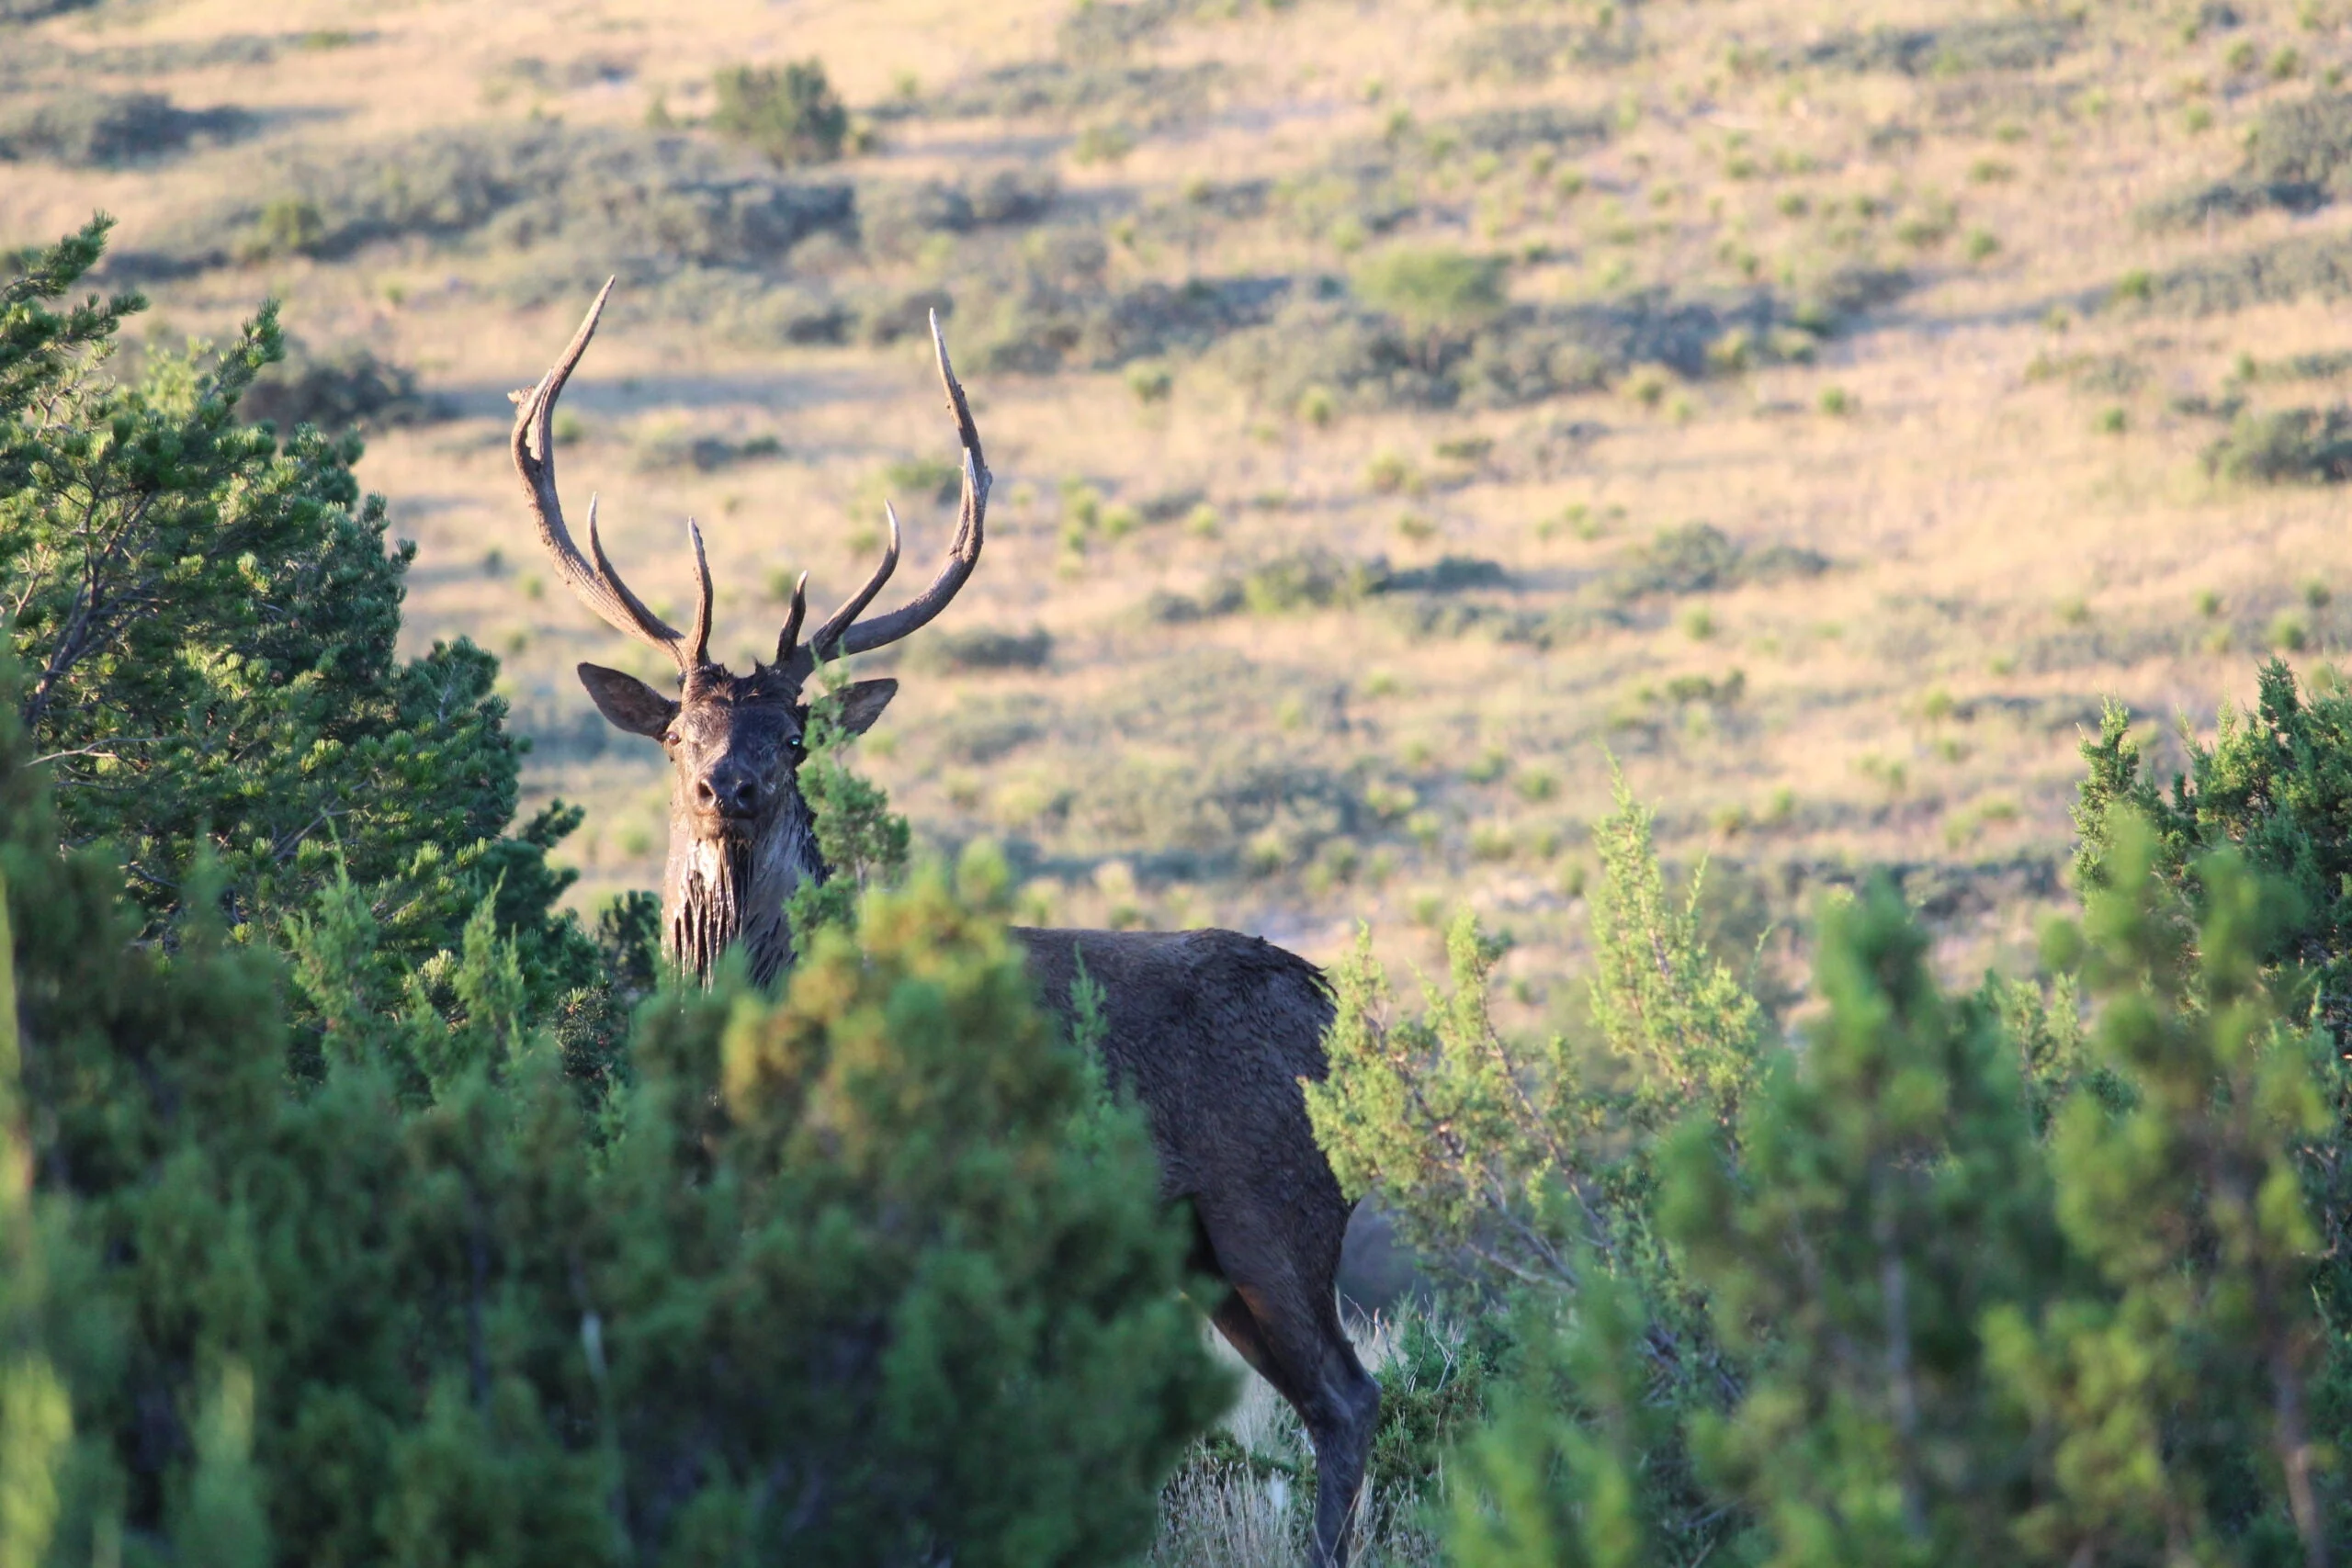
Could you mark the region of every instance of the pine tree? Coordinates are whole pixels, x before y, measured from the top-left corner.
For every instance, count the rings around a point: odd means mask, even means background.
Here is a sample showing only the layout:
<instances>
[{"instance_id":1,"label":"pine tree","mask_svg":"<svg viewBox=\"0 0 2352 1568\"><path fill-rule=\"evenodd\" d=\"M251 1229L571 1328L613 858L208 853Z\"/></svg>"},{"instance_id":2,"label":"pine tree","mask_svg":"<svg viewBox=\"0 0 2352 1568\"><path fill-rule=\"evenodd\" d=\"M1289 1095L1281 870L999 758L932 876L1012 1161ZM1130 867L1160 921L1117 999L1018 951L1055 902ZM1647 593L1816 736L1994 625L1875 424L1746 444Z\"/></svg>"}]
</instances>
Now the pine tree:
<instances>
[{"instance_id":1,"label":"pine tree","mask_svg":"<svg viewBox=\"0 0 2352 1568\"><path fill-rule=\"evenodd\" d=\"M1748 1550L1761 1562L1921 1563L1970 1562L2006 1534L2009 1512L2024 1499L2023 1429L1985 1372L1982 1314L2063 1283L2065 1266L2015 1055L1984 998L1946 998L1928 969L1926 934L1883 882L1857 900L1825 906L1818 932L1816 990L1827 1008L1804 1052L1776 1060L1747 1104L1731 1159L1703 1116L1690 1118L1668 1155L1661 1219L1742 1365L1743 1395L1729 1412L1699 1416L1692 1434L1713 1488L1742 1505L1761 1540Z\"/></svg>"},{"instance_id":2,"label":"pine tree","mask_svg":"<svg viewBox=\"0 0 2352 1568\"><path fill-rule=\"evenodd\" d=\"M314 1081L287 1078L282 964L267 948L228 941L202 878L170 945L140 942L106 855L58 852L47 792L0 712L0 878L6 881L22 1073L0 1078L0 1551L10 1562L498 1562L1104 1563L1148 1540L1156 1483L1230 1393L1179 1292L1185 1236L1159 1206L1155 1161L1140 1115L1106 1100L1082 1054L1034 1010L1024 966L1002 928L1002 877L919 874L905 891L876 890L812 947L780 1000L742 987L663 989L640 1008L626 1073L588 1119L553 1038L524 1022L517 949L479 911L444 976L456 1009L358 1001L329 1021ZM296 941L302 986L325 986L338 956L380 941L367 904L340 883Z\"/></svg>"},{"instance_id":3,"label":"pine tree","mask_svg":"<svg viewBox=\"0 0 2352 1568\"><path fill-rule=\"evenodd\" d=\"M121 321L145 305L135 294L57 309L100 256L109 221L100 217L0 286L0 647L28 673L12 705L55 789L61 844L108 844L151 937L170 931L199 860L211 864L225 919L243 939L266 940L339 876L362 888L384 933L378 956L394 976L451 949L480 902L494 894L501 931L521 944L535 1014L597 977L595 948L554 905L572 879L546 858L580 816L559 802L511 835L520 763L490 655L460 640L404 662L394 651L409 547L387 552L383 500L361 495L352 471L359 441L241 423L237 400L285 350L275 303L266 304L225 351L158 355L133 385L104 374Z\"/></svg>"}]
</instances>

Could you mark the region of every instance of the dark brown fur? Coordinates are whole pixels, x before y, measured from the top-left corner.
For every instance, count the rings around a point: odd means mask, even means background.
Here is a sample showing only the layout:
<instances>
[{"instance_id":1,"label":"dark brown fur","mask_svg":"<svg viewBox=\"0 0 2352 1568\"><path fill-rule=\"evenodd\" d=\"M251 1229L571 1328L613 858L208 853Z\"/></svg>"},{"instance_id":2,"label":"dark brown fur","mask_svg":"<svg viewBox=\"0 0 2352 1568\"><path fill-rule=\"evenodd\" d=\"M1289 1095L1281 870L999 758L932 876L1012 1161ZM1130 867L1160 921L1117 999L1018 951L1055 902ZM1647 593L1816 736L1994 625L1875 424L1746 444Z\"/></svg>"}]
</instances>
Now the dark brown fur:
<instances>
[{"instance_id":1,"label":"dark brown fur","mask_svg":"<svg viewBox=\"0 0 2352 1568\"><path fill-rule=\"evenodd\" d=\"M1299 1414L1317 1451L1318 1490L1315 1538L1319 1561L1345 1562L1347 1530L1378 1418L1380 1388L1356 1358L1339 1319L1335 1281L1351 1208L1313 1136L1299 1080L1322 1080L1332 1004L1321 973L1305 960L1263 940L1218 930L1160 933L1015 928L1047 1008L1067 1017L1079 963L1103 992L1103 1055L1113 1081L1130 1086L1150 1120L1166 1200L1190 1201L1196 1225L1194 1266L1227 1287L1210 1314L1224 1336Z\"/></svg>"},{"instance_id":2,"label":"dark brown fur","mask_svg":"<svg viewBox=\"0 0 2352 1568\"><path fill-rule=\"evenodd\" d=\"M1220 1283L1210 1316L1236 1349L1297 1410L1317 1453L1317 1564L1342 1565L1379 1410L1380 1388L1356 1359L1339 1320L1335 1281L1350 1209L1311 1132L1300 1080L1321 1080L1332 1003L1314 966L1264 941L1218 930L1165 933L1018 930L1046 1006L1067 1018L1080 964L1103 991L1103 1054L1113 1078L1130 1087L1151 1122L1165 1199L1190 1207L1197 1269ZM865 616L899 558L896 516L883 559L865 586L801 643L805 597L796 588L773 663L737 677L707 658L713 589L695 528L697 598L692 626L683 634L663 623L618 579L597 539L592 502L587 552L573 543L554 483L553 405L593 335L609 283L554 368L518 401L511 450L541 538L564 581L615 628L673 657L682 680L677 700L621 671L582 663L582 682L610 723L660 742L674 769L662 927L671 959L707 982L724 950L740 943L759 983L777 980L793 959L784 910L796 887L826 874L797 778L808 716L802 689L820 663L900 639L939 614L978 563L989 478L969 407L933 322L942 381L965 453L962 516L947 561L930 587L897 611ZM863 734L895 695L895 681L859 681L840 694L840 726Z\"/></svg>"}]
</instances>

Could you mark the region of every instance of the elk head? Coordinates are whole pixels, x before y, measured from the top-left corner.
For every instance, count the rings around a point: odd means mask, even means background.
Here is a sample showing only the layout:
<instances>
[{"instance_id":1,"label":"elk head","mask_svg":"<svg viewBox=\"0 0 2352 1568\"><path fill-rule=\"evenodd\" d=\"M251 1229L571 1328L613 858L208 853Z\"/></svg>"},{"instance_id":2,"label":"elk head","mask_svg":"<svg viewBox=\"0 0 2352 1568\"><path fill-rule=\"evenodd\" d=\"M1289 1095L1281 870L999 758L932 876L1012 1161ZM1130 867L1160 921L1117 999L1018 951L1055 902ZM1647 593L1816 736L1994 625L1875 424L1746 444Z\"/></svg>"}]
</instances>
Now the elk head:
<instances>
[{"instance_id":1,"label":"elk head","mask_svg":"<svg viewBox=\"0 0 2352 1568\"><path fill-rule=\"evenodd\" d=\"M561 580L613 629L665 653L676 667L681 686L675 699L625 672L584 662L577 672L601 714L617 728L659 741L673 763L670 852L663 893L665 946L673 961L707 981L719 954L737 940L745 943L753 977L764 985L787 964L792 952L784 903L801 881L826 875L797 778L810 714L803 690L820 664L898 641L933 620L953 598L977 566L990 478L967 399L950 366L935 311L931 323L939 372L963 451L960 521L941 570L922 593L888 615L864 615L896 570L901 547L899 519L886 502L889 537L881 559L864 585L803 640L807 574L796 585L773 661L737 676L707 658L713 591L699 529L688 520L695 570L695 600L690 629L682 635L652 612L615 571L598 536L594 496L587 511L588 554L582 556L564 521L554 477L552 423L555 403L592 338L614 283L606 282L560 359L533 389L513 394L518 408L510 449L540 537ZM856 682L841 694L840 722L854 735L872 726L896 692L895 680Z\"/></svg>"}]
</instances>

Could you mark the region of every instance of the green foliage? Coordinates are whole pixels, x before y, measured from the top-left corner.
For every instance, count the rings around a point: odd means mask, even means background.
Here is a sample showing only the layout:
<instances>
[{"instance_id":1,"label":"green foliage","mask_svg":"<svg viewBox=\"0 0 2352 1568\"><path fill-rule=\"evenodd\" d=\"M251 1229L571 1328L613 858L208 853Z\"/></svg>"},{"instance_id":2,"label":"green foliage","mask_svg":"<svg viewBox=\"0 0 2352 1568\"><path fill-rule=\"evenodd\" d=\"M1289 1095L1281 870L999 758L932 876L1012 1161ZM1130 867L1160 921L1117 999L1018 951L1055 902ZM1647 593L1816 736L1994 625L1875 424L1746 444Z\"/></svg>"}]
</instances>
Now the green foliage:
<instances>
[{"instance_id":1,"label":"green foliage","mask_svg":"<svg viewBox=\"0 0 2352 1568\"><path fill-rule=\"evenodd\" d=\"M112 845L125 891L157 933L183 914L198 863L208 864L232 934L266 941L338 878L359 886L382 930L382 984L448 950L484 898L494 896L500 931L521 944L535 1013L594 979L594 949L553 904L572 879L546 858L580 816L559 802L506 837L516 806L518 761L491 656L461 640L404 662L394 649L409 547L387 553L383 501L361 496L351 470L360 444L298 425L285 440L240 421L239 401L284 351L275 304L266 304L226 352L158 356L137 385L117 385L99 373L121 319L144 303L131 295L55 309L98 258L108 223L102 218L33 261L0 292L0 595L15 614L0 637L28 678L11 705L57 792L61 843Z\"/></svg>"},{"instance_id":2,"label":"green foliage","mask_svg":"<svg viewBox=\"0 0 2352 1568\"><path fill-rule=\"evenodd\" d=\"M1471 1436L1485 1414L1486 1399L1505 1347L1491 1325L1479 1324L1460 1339L1448 1334L1426 1313L1408 1310L1396 1317L1396 1340L1378 1374L1382 1388L1381 1411L1366 1475L1366 1494L1392 1506L1400 1502L1435 1500L1448 1449Z\"/></svg>"},{"instance_id":3,"label":"green foliage","mask_svg":"<svg viewBox=\"0 0 2352 1568\"><path fill-rule=\"evenodd\" d=\"M2234 176L2155 202L2138 213L2142 225L2153 228L2188 228L2272 209L2308 213L2343 195L2352 175L2352 96L2321 91L2299 99L2265 103L2246 139L2246 156Z\"/></svg>"},{"instance_id":4,"label":"green foliage","mask_svg":"<svg viewBox=\"0 0 2352 1568\"><path fill-rule=\"evenodd\" d=\"M164 96L152 93L102 94L85 91L38 105L0 123L0 159L38 158L78 168L115 168L176 152L198 135L228 133L244 123L244 116L235 109L191 111L177 107Z\"/></svg>"},{"instance_id":5,"label":"green foliage","mask_svg":"<svg viewBox=\"0 0 2352 1568\"><path fill-rule=\"evenodd\" d=\"M2288 665L2275 659L2262 670L2252 711L2224 710L2211 745L2186 742L2188 766L2164 791L2149 774L2125 710L2109 704L2097 738L2083 746L2086 768L2074 818L2081 837L2074 865L2076 879L2086 890L2109 885L2122 822L2143 818L2156 835L2156 874L2193 908L2201 908L2205 886L2189 874L2212 851L2233 847L2256 871L2287 884L2295 917L2267 929L2260 955L2294 1012L2317 1004L2321 1017L2341 1039L2352 1022L2345 999L2352 988L2352 839L2343 825L2352 821L2352 694L2340 688L2303 689Z\"/></svg>"},{"instance_id":6,"label":"green foliage","mask_svg":"<svg viewBox=\"0 0 2352 1568\"><path fill-rule=\"evenodd\" d=\"M1534 1305L1523 1310L1517 1328L1522 1363L1494 1396L1493 1417L1459 1453L1459 1483L1452 1497L1447 1557L1461 1568L1643 1568L1656 1541L1640 1496L1649 1458L1673 1441L1668 1420L1639 1375L1645 1324L1634 1288L1593 1269L1572 1303L1549 1303L1561 1317L1552 1322Z\"/></svg>"},{"instance_id":7,"label":"green foliage","mask_svg":"<svg viewBox=\"0 0 2352 1568\"><path fill-rule=\"evenodd\" d=\"M1381 1192L1408 1240L1459 1278L1516 1297L1511 1350L1477 1393L1484 1423L1445 1465L1450 1552L1464 1564L1629 1563L2312 1562L2352 1542L2352 1513L2329 1440L2352 1407L2344 1215L2352 1206L2345 1116L2352 1078L2323 1030L2296 1030L2341 942L2300 899L2348 886L2324 792L2352 749L2274 666L2259 726L2231 722L2167 805L2141 779L2120 716L2111 716L2084 792L2086 921L2052 935L2054 960L2080 967L2097 1014L2086 1032L2072 976L1946 996L1930 972L1928 937L1885 883L1821 911L1814 991L1822 1004L1802 1051L1767 1051L1760 1009L1702 949L1692 906L1668 902L1642 810L1627 796L1596 831L1594 1021L1607 1051L1598 1057L1504 1038L1486 1010L1493 953L1466 919L1451 934L1453 981L1419 1019L1390 1023L1386 982L1364 944L1337 973L1329 1081L1309 1091L1310 1115L1345 1188ZM1425 1455L1446 1438L1399 1432Z\"/></svg>"},{"instance_id":8,"label":"green foliage","mask_svg":"<svg viewBox=\"0 0 2352 1568\"><path fill-rule=\"evenodd\" d=\"M1332 975L1337 1004L1324 1084L1306 1087L1316 1133L1345 1191L1376 1192L1415 1249L1460 1281L1521 1292L1538 1327L1498 1407L1499 1435L1474 1449L1471 1486L1518 1496L1571 1448L1585 1457L1569 1465L1571 1495L1549 1524L1463 1502L1469 1561L1548 1562L1542 1552L1570 1550L1559 1521L1600 1505L1577 1488L1607 1480L1575 1468L1601 1452L1546 1415L1565 1370L1612 1353L1638 1335L1645 1371L1637 1395L1644 1440L1638 1458L1626 1450L1621 1502L1642 1533L1681 1559L1721 1533L1697 1490L1684 1427L1691 1412L1719 1402L1732 1375L1680 1264L1668 1252L1653 1217L1660 1134L1682 1109L1698 1107L1697 1120L1721 1129L1734 1117L1762 1046L1762 1012L1728 972L1704 953L1696 931L1697 888L1679 908L1667 897L1650 837L1650 818L1620 784L1617 811L1597 827L1595 1017L1601 1022L1602 1050L1582 1053L1564 1037L1537 1045L1504 1037L1487 1005L1496 957L1466 912L1447 935L1452 989L1428 992L1422 1018L1390 1021L1391 995L1365 937Z\"/></svg>"},{"instance_id":9,"label":"green foliage","mask_svg":"<svg viewBox=\"0 0 2352 1568\"><path fill-rule=\"evenodd\" d=\"M850 926L859 896L866 887L894 886L905 874L910 839L907 819L890 811L886 794L847 766L845 751L855 737L841 725L842 691L827 692L810 704L805 737L806 755L797 774L801 794L812 812L819 851L829 874L823 879L801 882L787 904L787 925L797 951L820 931Z\"/></svg>"},{"instance_id":10,"label":"green foliage","mask_svg":"<svg viewBox=\"0 0 2352 1568\"><path fill-rule=\"evenodd\" d=\"M1726 1125L1736 1116L1740 1094L1754 1073L1763 1030L1762 1011L1729 970L1705 952L1698 934L1698 912L1704 885L1703 872L1693 879L1685 906L1678 911L1668 900L1652 839L1652 815L1636 802L1621 776L1614 781L1616 812L1595 826L1594 841L1603 874L1592 895L1592 925L1597 967L1591 988L1593 1018L1608 1047L1630 1071L1624 1111L1634 1127L1654 1132L1675 1116L1696 1110Z\"/></svg>"},{"instance_id":11,"label":"green foliage","mask_svg":"<svg viewBox=\"0 0 2352 1568\"><path fill-rule=\"evenodd\" d=\"M1595 829L1603 873L1593 897L1598 962L1592 998L1608 1059L1589 1063L1563 1037L1538 1046L1504 1039L1486 1007L1491 967L1498 953L1465 912L1448 933L1451 993L1427 992L1424 1017L1390 1022L1391 992L1365 936L1332 976L1337 1000L1328 1080L1306 1090L1317 1134L1345 1190L1381 1192L1410 1243L1435 1258L1527 1284L1567 1284L1579 1238L1608 1268L1666 1271L1644 1218L1655 1134L1693 1104L1727 1124L1757 1060L1763 1015L1735 978L1700 947L1693 898L1679 909L1667 899L1650 837L1650 818L1619 782L1617 811Z\"/></svg>"},{"instance_id":12,"label":"green foliage","mask_svg":"<svg viewBox=\"0 0 2352 1568\"><path fill-rule=\"evenodd\" d=\"M2132 1091L2122 1109L2081 1096L2064 1110L2048 1145L2060 1225L2102 1284L2032 1314L2015 1307L1993 1314L1984 1330L2006 1385L2036 1427L2040 1499L2015 1521L2019 1541L2051 1561L2098 1549L2278 1560L2344 1551L2352 1519L2327 1470L2340 1422L2314 1425L2313 1386L2345 1384L2343 1252L2324 1247L2318 1215L2341 1223L2346 1066L2322 1032L2285 1028L2263 970L2295 913L2291 886L2267 878L2233 849L2203 853L2188 870L2195 898L2185 899L2163 835L2148 823L2110 814L2100 866L2105 884L2086 912L2089 977L2108 1000L2097 1031L2098 1054Z\"/></svg>"},{"instance_id":13,"label":"green foliage","mask_svg":"<svg viewBox=\"0 0 2352 1568\"><path fill-rule=\"evenodd\" d=\"M1003 878L922 876L818 937L780 1002L734 990L663 992L639 1011L630 1072L596 1119L582 1119L553 1039L520 1025L516 950L479 918L445 979L458 1020L354 1005L335 1019L313 1084L288 1082L278 962L262 948L223 942L211 897L191 897L170 950L137 942L108 861L85 850L61 855L46 790L0 714L0 842L17 994L0 1012L0 1551L11 1563L107 1559L128 1546L137 1561L547 1563L940 1561L1004 1564L1111 1562L1148 1540L1155 1485L1228 1393L1178 1293L1184 1236L1166 1223L1142 1119L1091 1094L1086 1062L1033 1010L1025 969L994 908ZM379 933L340 883L297 937L297 985L322 985Z\"/></svg>"},{"instance_id":14,"label":"green foliage","mask_svg":"<svg viewBox=\"0 0 2352 1568\"><path fill-rule=\"evenodd\" d=\"M1926 936L1883 883L1855 902L1824 910L1815 981L1828 1010L1802 1056L1778 1058L1740 1119L1737 1162L1724 1162L1713 1127L1693 1117L1671 1152L1660 1216L1703 1290L1720 1334L1746 1360L1744 1398L1724 1416L1702 1416L1692 1432L1713 1485L1739 1501L1774 1548L1770 1562L1956 1562L2003 1534L2019 1498L2021 1431L1984 1363L1981 1314L2064 1281L2048 1193L2014 1059L1992 1010L1977 999L1949 1003L1928 973Z\"/></svg>"},{"instance_id":15,"label":"green foliage","mask_svg":"<svg viewBox=\"0 0 2352 1568\"><path fill-rule=\"evenodd\" d=\"M2202 457L2209 471L2226 479L2249 483L2337 483L2352 478L2352 410L2341 406L2326 409L2302 408L2239 415L2230 430L2207 447Z\"/></svg>"},{"instance_id":16,"label":"green foliage","mask_svg":"<svg viewBox=\"0 0 2352 1568\"><path fill-rule=\"evenodd\" d=\"M734 66L719 70L712 79L716 100L710 125L721 133L750 144L780 167L830 161L841 156L848 130L848 112L831 85L820 60L812 59L775 67Z\"/></svg>"},{"instance_id":17,"label":"green foliage","mask_svg":"<svg viewBox=\"0 0 2352 1568\"><path fill-rule=\"evenodd\" d=\"M1660 1397L1658 1308L1626 1275L1588 1264L1574 1292L1533 1298L1521 1317L1521 1365L1489 1398L1494 1420L1460 1457L1451 1545L1463 1562L2316 1562L2352 1540L2352 1522L2325 1436L2340 1429L2346 1373L2336 1256L2317 1218L2341 1211L2346 1069L2325 1044L2282 1026L2259 960L2293 900L2227 852L2193 867L2198 914L2166 874L2155 833L2119 819L2080 939L2101 1017L2087 1044L2013 987L1949 999L1928 974L1927 936L1885 885L1824 911L1815 982L1826 1006L1805 1051L1769 1061L1728 1141L1703 1108L1688 1117L1662 1152L1657 1217L1727 1350L1710 1400ZM1679 1496L1654 1489L1660 1460L1680 1446L1697 1454L1701 1485Z\"/></svg>"},{"instance_id":18,"label":"green foliage","mask_svg":"<svg viewBox=\"0 0 2352 1568\"><path fill-rule=\"evenodd\" d=\"M1357 270L1354 281L1357 291L1374 307L1396 316L1415 332L1426 333L1459 332L1477 325L1499 311L1505 303L1502 264L1496 258L1475 256L1453 250L1401 248L1384 252L1367 260Z\"/></svg>"}]
</instances>

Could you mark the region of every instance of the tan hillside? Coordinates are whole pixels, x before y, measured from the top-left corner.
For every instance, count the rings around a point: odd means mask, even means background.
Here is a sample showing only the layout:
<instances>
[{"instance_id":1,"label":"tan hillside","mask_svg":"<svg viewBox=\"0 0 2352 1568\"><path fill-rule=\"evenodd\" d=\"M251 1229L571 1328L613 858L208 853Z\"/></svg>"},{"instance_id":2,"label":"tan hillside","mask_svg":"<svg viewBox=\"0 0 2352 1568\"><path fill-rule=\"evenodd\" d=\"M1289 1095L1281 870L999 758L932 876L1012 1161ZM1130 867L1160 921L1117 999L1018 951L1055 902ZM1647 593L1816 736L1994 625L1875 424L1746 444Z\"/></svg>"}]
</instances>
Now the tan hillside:
<instances>
[{"instance_id":1,"label":"tan hillside","mask_svg":"<svg viewBox=\"0 0 2352 1568\"><path fill-rule=\"evenodd\" d=\"M409 636L476 638L503 659L539 793L583 802L582 899L658 879L667 779L654 748L605 728L569 671L582 658L655 671L548 581L505 468L506 390L535 379L608 272L623 285L559 426L567 495L601 491L607 544L657 605L685 590L684 516L711 542L725 656L764 650L802 567L821 614L873 558L886 493L910 521L909 591L944 543L953 447L918 323L939 304L998 476L985 562L956 609L898 660L905 689L865 755L924 836L1006 840L1040 919L1254 929L1329 957L1359 917L1423 964L1440 911L1466 897L1519 942L1506 966L1531 1017L1568 1003L1589 819L1606 804L1612 753L1679 858L1713 857L1727 931L1746 935L1869 863L1900 863L1968 966L2018 951L2061 883L2078 737L2110 694L2159 730L2247 693L2266 648L2315 665L2346 637L2346 540L2331 479L2352 473L2343 379L2352 372L2352 231L2334 197L2352 159L2336 6L1442 5L1426 0L944 4L243 6L107 4L0 26L0 241L41 242L100 208L119 215L113 274L151 294L153 340L220 334L273 292L327 387L414 377L413 395L377 412L362 472L416 544ZM848 156L783 170L713 129L715 72L817 57L854 117Z\"/></svg>"}]
</instances>

